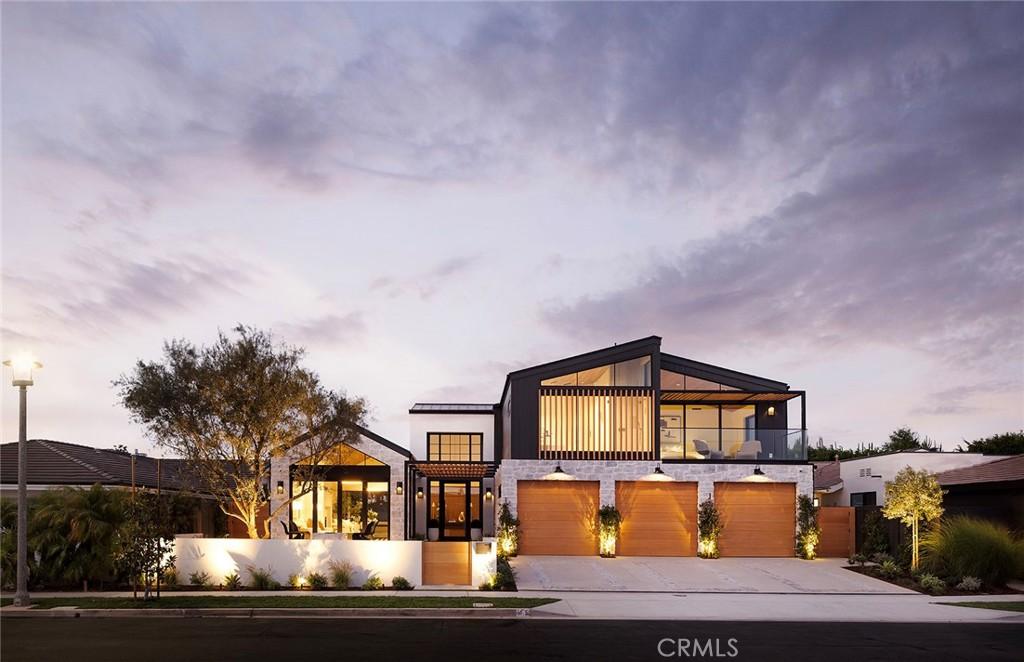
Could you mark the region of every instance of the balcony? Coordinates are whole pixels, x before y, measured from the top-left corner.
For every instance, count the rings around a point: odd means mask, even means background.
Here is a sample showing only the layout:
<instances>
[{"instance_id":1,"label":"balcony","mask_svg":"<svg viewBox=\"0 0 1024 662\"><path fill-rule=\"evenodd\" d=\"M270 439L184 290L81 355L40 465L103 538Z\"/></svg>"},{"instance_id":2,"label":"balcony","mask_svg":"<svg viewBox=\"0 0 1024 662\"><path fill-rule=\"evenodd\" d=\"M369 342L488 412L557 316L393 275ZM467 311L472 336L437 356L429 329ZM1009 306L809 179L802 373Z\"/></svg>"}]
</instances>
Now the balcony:
<instances>
[{"instance_id":1,"label":"balcony","mask_svg":"<svg viewBox=\"0 0 1024 662\"><path fill-rule=\"evenodd\" d=\"M661 460L702 461L740 460L768 462L777 461L807 461L807 430L789 428L784 429L717 428L661 428Z\"/></svg>"},{"instance_id":2,"label":"balcony","mask_svg":"<svg viewBox=\"0 0 1024 662\"><path fill-rule=\"evenodd\" d=\"M540 387L539 394L539 440L538 447L540 459L646 460L655 459L653 428L654 390L648 387L556 387Z\"/></svg>"}]
</instances>

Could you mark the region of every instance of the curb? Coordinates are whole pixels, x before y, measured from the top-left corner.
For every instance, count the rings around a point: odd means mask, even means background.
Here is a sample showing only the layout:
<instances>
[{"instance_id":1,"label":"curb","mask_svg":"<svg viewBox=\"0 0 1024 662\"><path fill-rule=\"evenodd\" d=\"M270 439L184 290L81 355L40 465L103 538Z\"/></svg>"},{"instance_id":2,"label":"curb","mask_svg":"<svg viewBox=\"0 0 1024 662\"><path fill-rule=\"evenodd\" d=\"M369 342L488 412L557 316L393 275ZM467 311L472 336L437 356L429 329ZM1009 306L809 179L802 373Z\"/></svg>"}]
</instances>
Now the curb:
<instances>
[{"instance_id":1,"label":"curb","mask_svg":"<svg viewBox=\"0 0 1024 662\"><path fill-rule=\"evenodd\" d=\"M531 616L531 608L290 608L248 608L102 609L56 608L38 610L30 608L13 610L5 609L1 611L3 618L310 618L478 618L486 619L509 618L523 618Z\"/></svg>"}]
</instances>

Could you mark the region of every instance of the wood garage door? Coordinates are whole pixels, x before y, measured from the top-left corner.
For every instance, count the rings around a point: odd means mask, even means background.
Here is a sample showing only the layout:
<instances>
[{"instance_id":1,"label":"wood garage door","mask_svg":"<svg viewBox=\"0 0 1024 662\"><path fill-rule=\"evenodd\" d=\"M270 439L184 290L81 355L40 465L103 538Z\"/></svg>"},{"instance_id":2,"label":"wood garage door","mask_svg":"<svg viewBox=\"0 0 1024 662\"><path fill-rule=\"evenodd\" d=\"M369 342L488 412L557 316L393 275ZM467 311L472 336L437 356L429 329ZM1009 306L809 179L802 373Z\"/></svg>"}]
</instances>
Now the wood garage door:
<instances>
[{"instance_id":1,"label":"wood garage door","mask_svg":"<svg viewBox=\"0 0 1024 662\"><path fill-rule=\"evenodd\" d=\"M520 523L520 553L524 555L569 555L592 556L599 553L595 525L599 501L599 483L579 481L519 481L517 487L517 512Z\"/></svg>"},{"instance_id":2,"label":"wood garage door","mask_svg":"<svg viewBox=\"0 0 1024 662\"><path fill-rule=\"evenodd\" d=\"M617 547L617 554L624 556L695 556L697 548L697 484L681 482L637 481L616 483L616 506L624 517Z\"/></svg>"},{"instance_id":3,"label":"wood garage door","mask_svg":"<svg viewBox=\"0 0 1024 662\"><path fill-rule=\"evenodd\" d=\"M795 483L738 483L716 483L714 499L721 515L723 528L719 541L720 554L724 557L795 557L795 537L796 515L795 510L796 492Z\"/></svg>"}]
</instances>

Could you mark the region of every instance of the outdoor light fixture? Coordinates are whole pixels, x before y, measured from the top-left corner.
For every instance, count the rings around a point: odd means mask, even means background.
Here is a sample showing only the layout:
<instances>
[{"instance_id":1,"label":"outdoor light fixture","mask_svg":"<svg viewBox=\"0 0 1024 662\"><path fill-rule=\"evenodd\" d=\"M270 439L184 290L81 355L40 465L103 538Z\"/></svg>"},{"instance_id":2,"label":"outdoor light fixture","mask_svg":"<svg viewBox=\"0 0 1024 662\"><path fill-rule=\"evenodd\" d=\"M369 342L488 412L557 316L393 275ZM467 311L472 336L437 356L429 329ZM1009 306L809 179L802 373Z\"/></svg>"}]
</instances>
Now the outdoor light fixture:
<instances>
[{"instance_id":1,"label":"outdoor light fixture","mask_svg":"<svg viewBox=\"0 0 1024 662\"><path fill-rule=\"evenodd\" d=\"M762 476L766 475L764 473L761 469L759 465L757 466L756 466L753 473L757 476Z\"/></svg>"},{"instance_id":2,"label":"outdoor light fixture","mask_svg":"<svg viewBox=\"0 0 1024 662\"><path fill-rule=\"evenodd\" d=\"M422 487L417 487L416 494L416 498L421 500L424 496L424 491Z\"/></svg>"},{"instance_id":3,"label":"outdoor light fixture","mask_svg":"<svg viewBox=\"0 0 1024 662\"><path fill-rule=\"evenodd\" d=\"M561 465L556 465L556 467L554 471L555 474L565 474L564 470L559 466Z\"/></svg>"},{"instance_id":4,"label":"outdoor light fixture","mask_svg":"<svg viewBox=\"0 0 1024 662\"><path fill-rule=\"evenodd\" d=\"M484 496L485 500L490 500L494 497L493 496L492 488L488 487L485 490Z\"/></svg>"},{"instance_id":5,"label":"outdoor light fixture","mask_svg":"<svg viewBox=\"0 0 1024 662\"><path fill-rule=\"evenodd\" d=\"M276 491L277 495L283 495L284 493L284 482L282 481L277 481L276 487Z\"/></svg>"},{"instance_id":6,"label":"outdoor light fixture","mask_svg":"<svg viewBox=\"0 0 1024 662\"><path fill-rule=\"evenodd\" d=\"M813 502L813 506L816 508L820 506L820 500L818 497L814 497Z\"/></svg>"},{"instance_id":7,"label":"outdoor light fixture","mask_svg":"<svg viewBox=\"0 0 1024 662\"><path fill-rule=\"evenodd\" d=\"M775 414L775 407L770 405L767 409L767 415L770 416L774 416Z\"/></svg>"},{"instance_id":8,"label":"outdoor light fixture","mask_svg":"<svg viewBox=\"0 0 1024 662\"><path fill-rule=\"evenodd\" d=\"M654 474L664 475L664 473L660 466L661 465L657 465L654 470Z\"/></svg>"},{"instance_id":9,"label":"outdoor light fixture","mask_svg":"<svg viewBox=\"0 0 1024 662\"><path fill-rule=\"evenodd\" d=\"M41 368L42 364L34 360L31 355L22 353L2 363L12 369L12 385L19 389L19 414L17 458L18 467L16 537L16 590L12 605L19 607L27 607L30 603L28 588L28 547L27 540L28 518L27 489L28 458L27 443L27 387L33 385L33 369Z\"/></svg>"},{"instance_id":10,"label":"outdoor light fixture","mask_svg":"<svg viewBox=\"0 0 1024 662\"><path fill-rule=\"evenodd\" d=\"M559 463L555 468L553 472L544 476L543 479L548 480L573 480L573 476L564 471Z\"/></svg>"},{"instance_id":11,"label":"outdoor light fixture","mask_svg":"<svg viewBox=\"0 0 1024 662\"><path fill-rule=\"evenodd\" d=\"M396 484L396 489L395 491L397 495L402 495L403 493L403 482L399 480Z\"/></svg>"}]
</instances>

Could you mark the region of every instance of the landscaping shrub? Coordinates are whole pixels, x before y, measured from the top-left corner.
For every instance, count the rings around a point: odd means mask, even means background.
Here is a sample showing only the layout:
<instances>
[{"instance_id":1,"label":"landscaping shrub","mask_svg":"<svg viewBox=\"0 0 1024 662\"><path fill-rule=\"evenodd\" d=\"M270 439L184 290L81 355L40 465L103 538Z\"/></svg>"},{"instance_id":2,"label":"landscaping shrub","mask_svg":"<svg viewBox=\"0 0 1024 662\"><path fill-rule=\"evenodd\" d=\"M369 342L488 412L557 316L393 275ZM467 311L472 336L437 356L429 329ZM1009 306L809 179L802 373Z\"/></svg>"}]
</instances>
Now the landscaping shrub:
<instances>
[{"instance_id":1,"label":"landscaping shrub","mask_svg":"<svg viewBox=\"0 0 1024 662\"><path fill-rule=\"evenodd\" d=\"M979 578L971 576L964 576L961 580L955 587L958 590L968 592L975 592L981 589L982 583Z\"/></svg>"},{"instance_id":2,"label":"landscaping shrub","mask_svg":"<svg viewBox=\"0 0 1024 662\"><path fill-rule=\"evenodd\" d=\"M497 554L501 557L514 557L518 553L519 539L519 520L512 516L507 499L502 502L499 511L497 533Z\"/></svg>"},{"instance_id":3,"label":"landscaping shrub","mask_svg":"<svg viewBox=\"0 0 1024 662\"><path fill-rule=\"evenodd\" d=\"M352 575L354 570L353 565L347 561L330 560L328 564L331 577L331 583L335 589L345 590L350 587Z\"/></svg>"},{"instance_id":4,"label":"landscaping shrub","mask_svg":"<svg viewBox=\"0 0 1024 662\"><path fill-rule=\"evenodd\" d=\"M927 573L923 573L917 577L918 583L922 589L931 594L936 595L945 592L946 587L946 583L942 580L934 575Z\"/></svg>"},{"instance_id":5,"label":"landscaping shrub","mask_svg":"<svg viewBox=\"0 0 1024 662\"><path fill-rule=\"evenodd\" d=\"M615 506L609 505L605 505L600 508L598 516L599 552L601 557L607 558L611 558L615 556L617 537L618 539L622 521L622 516L619 510Z\"/></svg>"},{"instance_id":6,"label":"landscaping shrub","mask_svg":"<svg viewBox=\"0 0 1024 662\"><path fill-rule=\"evenodd\" d=\"M925 533L922 538L922 563L929 572L946 577L978 577L983 583L1000 586L1018 573L1022 562L1021 547L1006 528L991 522L963 516L953 516L945 519Z\"/></svg>"},{"instance_id":7,"label":"landscaping shrub","mask_svg":"<svg viewBox=\"0 0 1024 662\"><path fill-rule=\"evenodd\" d=\"M816 549L820 536L821 530L818 520L818 509L814 506L812 498L802 494L798 500L798 532L796 538L796 552L798 557L812 561L816 556Z\"/></svg>"},{"instance_id":8,"label":"landscaping shrub","mask_svg":"<svg viewBox=\"0 0 1024 662\"><path fill-rule=\"evenodd\" d=\"M866 512L863 521L863 539L861 547L861 553L868 558L877 553L885 553L889 552L889 541L881 511L872 509Z\"/></svg>"},{"instance_id":9,"label":"landscaping shrub","mask_svg":"<svg viewBox=\"0 0 1024 662\"><path fill-rule=\"evenodd\" d=\"M490 579L481 584L480 590L507 591L513 591L517 590L515 579L515 572L507 558L502 557L498 557L496 567L496 571Z\"/></svg>"},{"instance_id":10,"label":"landscaping shrub","mask_svg":"<svg viewBox=\"0 0 1024 662\"><path fill-rule=\"evenodd\" d=\"M179 580L176 568L172 566L164 569L161 580L164 585L169 586L176 586L179 584Z\"/></svg>"},{"instance_id":11,"label":"landscaping shrub","mask_svg":"<svg viewBox=\"0 0 1024 662\"><path fill-rule=\"evenodd\" d=\"M870 560L874 563L881 565L888 561L896 562L895 560L890 554L886 553L876 553L870 556Z\"/></svg>"},{"instance_id":12,"label":"landscaping shrub","mask_svg":"<svg viewBox=\"0 0 1024 662\"><path fill-rule=\"evenodd\" d=\"M321 590L326 589L329 585L327 577L319 572L313 572L307 576L306 581L310 588L314 590Z\"/></svg>"},{"instance_id":13,"label":"landscaping shrub","mask_svg":"<svg viewBox=\"0 0 1024 662\"><path fill-rule=\"evenodd\" d=\"M203 571L197 571L190 574L189 579L190 585L204 588L210 586L210 578L209 574Z\"/></svg>"},{"instance_id":14,"label":"landscaping shrub","mask_svg":"<svg viewBox=\"0 0 1024 662\"><path fill-rule=\"evenodd\" d=\"M719 558L718 541L722 528L720 513L710 497L700 503L698 511L698 556L702 558Z\"/></svg>"},{"instance_id":15,"label":"landscaping shrub","mask_svg":"<svg viewBox=\"0 0 1024 662\"><path fill-rule=\"evenodd\" d=\"M279 588L280 584L273 578L272 568L263 569L248 565L247 569L251 578L251 588L258 590L273 590Z\"/></svg>"},{"instance_id":16,"label":"landscaping shrub","mask_svg":"<svg viewBox=\"0 0 1024 662\"><path fill-rule=\"evenodd\" d=\"M375 574L371 574L362 586L362 590L380 590L384 588L384 584L380 577Z\"/></svg>"},{"instance_id":17,"label":"landscaping shrub","mask_svg":"<svg viewBox=\"0 0 1024 662\"><path fill-rule=\"evenodd\" d=\"M239 590L242 586L242 582L238 572L233 572L225 577L223 585L226 590Z\"/></svg>"},{"instance_id":18,"label":"landscaping shrub","mask_svg":"<svg viewBox=\"0 0 1024 662\"><path fill-rule=\"evenodd\" d=\"M890 579L894 579L902 575L903 571L897 563L891 559L887 559L882 562L879 567L879 573L884 577Z\"/></svg>"},{"instance_id":19,"label":"landscaping shrub","mask_svg":"<svg viewBox=\"0 0 1024 662\"><path fill-rule=\"evenodd\" d=\"M288 578L288 585L293 588L302 588L304 582L303 577L297 574L290 574Z\"/></svg>"},{"instance_id":20,"label":"landscaping shrub","mask_svg":"<svg viewBox=\"0 0 1024 662\"><path fill-rule=\"evenodd\" d=\"M415 587L405 578L401 576L397 576L392 579L391 587L395 590L411 590Z\"/></svg>"},{"instance_id":21,"label":"landscaping shrub","mask_svg":"<svg viewBox=\"0 0 1024 662\"><path fill-rule=\"evenodd\" d=\"M848 560L849 565L856 565L864 566L868 559L866 555L860 553L852 555Z\"/></svg>"}]
</instances>

